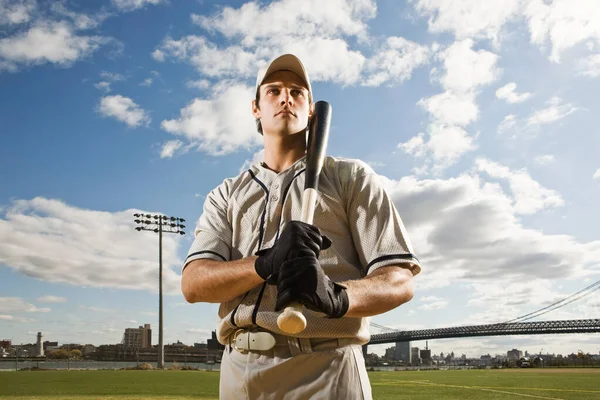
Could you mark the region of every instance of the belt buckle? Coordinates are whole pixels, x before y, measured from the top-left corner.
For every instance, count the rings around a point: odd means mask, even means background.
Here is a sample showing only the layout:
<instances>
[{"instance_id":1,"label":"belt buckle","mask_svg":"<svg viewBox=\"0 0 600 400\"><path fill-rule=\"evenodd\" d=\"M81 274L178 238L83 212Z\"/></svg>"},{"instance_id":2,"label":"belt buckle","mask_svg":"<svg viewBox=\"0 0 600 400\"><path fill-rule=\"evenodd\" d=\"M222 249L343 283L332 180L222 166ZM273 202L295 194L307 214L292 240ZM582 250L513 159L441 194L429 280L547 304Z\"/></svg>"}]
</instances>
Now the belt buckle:
<instances>
[{"instance_id":1,"label":"belt buckle","mask_svg":"<svg viewBox=\"0 0 600 400\"><path fill-rule=\"evenodd\" d=\"M233 336L230 340L230 346L237 351L242 354L246 354L250 351L246 349L242 349L238 348L236 344L237 340L236 340L238 335L240 334L249 331L246 329L241 329L241 328L236 331L235 332Z\"/></svg>"}]
</instances>

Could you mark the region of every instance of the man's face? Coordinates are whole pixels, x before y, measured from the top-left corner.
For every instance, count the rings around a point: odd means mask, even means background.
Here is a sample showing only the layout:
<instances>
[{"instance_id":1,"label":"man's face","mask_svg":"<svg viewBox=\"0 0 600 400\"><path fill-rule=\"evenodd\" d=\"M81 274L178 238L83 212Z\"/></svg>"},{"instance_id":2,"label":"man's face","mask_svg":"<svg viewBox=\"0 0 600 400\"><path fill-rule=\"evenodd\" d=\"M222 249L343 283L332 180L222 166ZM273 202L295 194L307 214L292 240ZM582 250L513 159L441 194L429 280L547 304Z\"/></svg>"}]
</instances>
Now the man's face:
<instances>
[{"instance_id":1,"label":"man's face","mask_svg":"<svg viewBox=\"0 0 600 400\"><path fill-rule=\"evenodd\" d=\"M309 93L306 85L300 77L291 71L277 71L266 78L264 82L260 87L260 98L258 107L253 100L252 104L254 117L260 119L262 126L263 134L287 135L303 131L307 126L309 117L312 116L314 107L309 104Z\"/></svg>"}]
</instances>

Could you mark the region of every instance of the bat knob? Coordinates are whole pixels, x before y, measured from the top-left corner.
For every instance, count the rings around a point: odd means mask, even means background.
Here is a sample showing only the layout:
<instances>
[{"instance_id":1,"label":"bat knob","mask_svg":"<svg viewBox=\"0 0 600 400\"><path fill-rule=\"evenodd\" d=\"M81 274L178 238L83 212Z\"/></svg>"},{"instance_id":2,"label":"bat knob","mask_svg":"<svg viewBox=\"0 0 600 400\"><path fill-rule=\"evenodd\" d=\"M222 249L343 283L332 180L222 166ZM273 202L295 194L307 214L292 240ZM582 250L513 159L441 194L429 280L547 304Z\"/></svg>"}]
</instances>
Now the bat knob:
<instances>
[{"instance_id":1,"label":"bat knob","mask_svg":"<svg viewBox=\"0 0 600 400\"><path fill-rule=\"evenodd\" d=\"M307 326L307 322L305 317L301 311L301 306L300 304L286 307L284 311L279 316L277 320L277 325L282 331L290 334L294 334L302 332Z\"/></svg>"}]
</instances>

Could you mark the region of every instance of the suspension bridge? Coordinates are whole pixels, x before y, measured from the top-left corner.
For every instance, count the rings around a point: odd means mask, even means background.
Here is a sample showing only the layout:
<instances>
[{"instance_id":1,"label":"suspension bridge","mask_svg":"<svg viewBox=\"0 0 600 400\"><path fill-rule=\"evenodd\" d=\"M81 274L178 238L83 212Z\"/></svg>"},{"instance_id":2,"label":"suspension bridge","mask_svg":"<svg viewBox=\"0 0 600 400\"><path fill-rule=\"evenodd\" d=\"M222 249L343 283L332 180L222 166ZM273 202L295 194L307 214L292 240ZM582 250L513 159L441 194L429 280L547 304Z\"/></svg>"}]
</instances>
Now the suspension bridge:
<instances>
[{"instance_id":1,"label":"suspension bridge","mask_svg":"<svg viewBox=\"0 0 600 400\"><path fill-rule=\"evenodd\" d=\"M433 329L427 329L407 331L395 331L370 335L371 339L368 345L375 344L390 343L433 339L481 336L518 335L537 334L584 333L596 333L600 332L600 319L583 319L579 320L566 320L550 321L528 322L504 323L481 325L475 325Z\"/></svg>"},{"instance_id":2,"label":"suspension bridge","mask_svg":"<svg viewBox=\"0 0 600 400\"><path fill-rule=\"evenodd\" d=\"M381 333L372 334L368 345L435 339L486 336L517 335L544 334L593 333L600 333L600 319L584 319L525 322L584 298L594 293L600 292L600 279L585 288L545 307L505 322L489 324L475 325L405 331L393 329L371 322L372 327L385 331Z\"/></svg>"}]
</instances>

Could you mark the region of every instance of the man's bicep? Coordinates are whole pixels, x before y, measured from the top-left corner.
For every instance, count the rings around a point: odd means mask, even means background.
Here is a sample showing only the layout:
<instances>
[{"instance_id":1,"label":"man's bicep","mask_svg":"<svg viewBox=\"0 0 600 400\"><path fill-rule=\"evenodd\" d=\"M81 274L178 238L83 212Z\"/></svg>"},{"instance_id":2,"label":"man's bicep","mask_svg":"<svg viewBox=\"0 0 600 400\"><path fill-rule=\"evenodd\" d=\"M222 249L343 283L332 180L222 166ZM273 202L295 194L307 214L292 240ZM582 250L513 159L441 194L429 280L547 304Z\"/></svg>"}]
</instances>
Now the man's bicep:
<instances>
[{"instance_id":1,"label":"man's bicep","mask_svg":"<svg viewBox=\"0 0 600 400\"><path fill-rule=\"evenodd\" d=\"M379 277L387 277L392 276L401 277L408 280L408 279L412 280L413 276L414 276L412 271L409 267L409 263L399 263L401 264L396 264L384 266L379 268L375 270L367 276L372 278Z\"/></svg>"}]
</instances>

